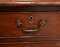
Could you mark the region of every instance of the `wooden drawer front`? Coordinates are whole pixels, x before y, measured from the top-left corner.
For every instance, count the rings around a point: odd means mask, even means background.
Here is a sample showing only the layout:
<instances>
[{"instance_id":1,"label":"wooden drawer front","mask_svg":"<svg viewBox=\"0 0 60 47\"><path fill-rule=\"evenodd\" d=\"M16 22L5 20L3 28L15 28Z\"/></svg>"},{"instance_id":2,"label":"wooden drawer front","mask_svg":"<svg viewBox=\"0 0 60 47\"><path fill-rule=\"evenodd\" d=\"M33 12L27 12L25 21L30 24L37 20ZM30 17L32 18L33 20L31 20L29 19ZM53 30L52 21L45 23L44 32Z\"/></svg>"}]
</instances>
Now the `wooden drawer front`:
<instances>
[{"instance_id":1,"label":"wooden drawer front","mask_svg":"<svg viewBox=\"0 0 60 47\"><path fill-rule=\"evenodd\" d=\"M33 44L31 43L35 44L33 43L38 44L43 44L41 43L45 44L48 43L49 44L53 44L60 43L60 12L32 12L28 13L30 12L26 13L28 12L24 13L20 12L22 13L17 12L19 13L15 12L10 13L12 12L4 12L6 13L3 12L1 13L0 14L0 44L16 44L20 43L25 44L23 43L29 44L27 43L31 44L29 43ZM17 28L16 22L17 23L16 21L18 21L18 24L21 20L22 24L22 25ZM36 28L37 30L38 31L35 30ZM31 17L33 18L30 18ZM31 31L33 32L30 32Z\"/></svg>"},{"instance_id":2,"label":"wooden drawer front","mask_svg":"<svg viewBox=\"0 0 60 47\"><path fill-rule=\"evenodd\" d=\"M50 36L51 38L52 36L60 36L60 12L39 12L39 13L0 13L0 37L15 37L16 36L17 37L17 36ZM26 29L26 30L31 28L31 31L32 29L38 29L39 26L40 26L39 31L37 31L36 33L25 33L21 30L21 28ZM20 21L22 21L22 27L19 27L18 29L16 25L16 20L19 19ZM46 24L43 25L40 25L38 24L40 22L41 19L45 19ZM33 17L33 20L32 20L33 22L32 23L29 23L29 18L31 16ZM38 25L39 25L39 26Z\"/></svg>"}]
</instances>

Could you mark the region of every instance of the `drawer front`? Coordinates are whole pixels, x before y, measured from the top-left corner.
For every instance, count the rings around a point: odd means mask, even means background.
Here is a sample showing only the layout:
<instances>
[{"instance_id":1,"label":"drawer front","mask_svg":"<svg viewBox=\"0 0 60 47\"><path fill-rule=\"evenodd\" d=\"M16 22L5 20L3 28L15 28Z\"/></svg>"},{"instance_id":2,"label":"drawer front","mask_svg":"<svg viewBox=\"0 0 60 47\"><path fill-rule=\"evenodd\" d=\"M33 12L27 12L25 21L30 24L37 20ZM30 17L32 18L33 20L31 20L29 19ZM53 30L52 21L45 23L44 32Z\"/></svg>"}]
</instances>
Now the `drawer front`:
<instances>
[{"instance_id":1,"label":"drawer front","mask_svg":"<svg viewBox=\"0 0 60 47\"><path fill-rule=\"evenodd\" d=\"M12 12L1 12L0 15L0 44L16 44L21 43L19 44L24 43L22 44L26 43L24 44L31 44L29 43L33 44L31 43L35 44L33 43L37 44L47 44L45 43L50 44L54 44L59 43L60 43L60 12L29 12L31 13L27 12L24 13L20 12L22 13L17 12L19 13L15 12L10 13ZM45 45L48 47L49 46L51 46L49 45L47 46L48 45ZM52 47L53 46L55 45L52 45Z\"/></svg>"},{"instance_id":2,"label":"drawer front","mask_svg":"<svg viewBox=\"0 0 60 47\"><path fill-rule=\"evenodd\" d=\"M39 13L0 13L0 37L16 37L16 36L25 36L25 35L28 35L28 36L51 36L52 37L52 36L60 36L60 12L39 12ZM20 22L22 23L21 27L19 26ZM35 29L37 29L35 30ZM18 24L19 23L19 24ZM18 26L19 26L19 27ZM30 31L29 30L30 30ZM32 30L32 31L31 30ZM25 32L24 32L25 31ZM31 31L31 32L30 32Z\"/></svg>"}]
</instances>

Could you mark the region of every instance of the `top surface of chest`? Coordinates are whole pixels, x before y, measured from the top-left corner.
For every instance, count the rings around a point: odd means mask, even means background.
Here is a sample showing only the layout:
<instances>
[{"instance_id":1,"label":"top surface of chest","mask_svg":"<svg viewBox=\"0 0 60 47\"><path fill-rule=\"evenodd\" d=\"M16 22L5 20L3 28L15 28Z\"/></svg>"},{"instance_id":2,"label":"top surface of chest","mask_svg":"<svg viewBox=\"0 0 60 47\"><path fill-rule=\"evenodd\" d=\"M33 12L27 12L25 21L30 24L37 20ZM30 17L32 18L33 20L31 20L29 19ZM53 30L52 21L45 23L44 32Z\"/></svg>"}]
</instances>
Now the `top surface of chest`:
<instances>
[{"instance_id":1,"label":"top surface of chest","mask_svg":"<svg viewBox=\"0 0 60 47\"><path fill-rule=\"evenodd\" d=\"M23 5L60 5L60 0L0 0L0 7L1 5L5 6L9 6L7 5L11 6L14 5L12 6L20 5L18 6Z\"/></svg>"}]
</instances>

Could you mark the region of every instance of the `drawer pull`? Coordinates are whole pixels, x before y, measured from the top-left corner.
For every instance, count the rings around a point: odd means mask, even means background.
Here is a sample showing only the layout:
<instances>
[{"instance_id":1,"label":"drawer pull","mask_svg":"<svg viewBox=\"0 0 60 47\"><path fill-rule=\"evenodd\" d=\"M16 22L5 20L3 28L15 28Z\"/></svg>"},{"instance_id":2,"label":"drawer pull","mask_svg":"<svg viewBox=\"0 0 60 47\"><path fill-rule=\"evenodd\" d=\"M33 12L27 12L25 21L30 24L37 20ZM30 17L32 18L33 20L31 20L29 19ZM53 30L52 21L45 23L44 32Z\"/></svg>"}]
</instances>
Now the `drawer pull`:
<instances>
[{"instance_id":1,"label":"drawer pull","mask_svg":"<svg viewBox=\"0 0 60 47\"><path fill-rule=\"evenodd\" d=\"M22 29L24 28L20 29L25 33L34 33L38 32L38 29L30 29L32 28L28 29Z\"/></svg>"},{"instance_id":2,"label":"drawer pull","mask_svg":"<svg viewBox=\"0 0 60 47\"><path fill-rule=\"evenodd\" d=\"M24 29L23 24L22 26L22 21L19 19L16 20L16 26L20 29L21 29L22 32L27 33L34 33L39 31L40 27L46 24L46 20L43 18L41 19L40 20L37 25L37 28L32 28Z\"/></svg>"}]
</instances>

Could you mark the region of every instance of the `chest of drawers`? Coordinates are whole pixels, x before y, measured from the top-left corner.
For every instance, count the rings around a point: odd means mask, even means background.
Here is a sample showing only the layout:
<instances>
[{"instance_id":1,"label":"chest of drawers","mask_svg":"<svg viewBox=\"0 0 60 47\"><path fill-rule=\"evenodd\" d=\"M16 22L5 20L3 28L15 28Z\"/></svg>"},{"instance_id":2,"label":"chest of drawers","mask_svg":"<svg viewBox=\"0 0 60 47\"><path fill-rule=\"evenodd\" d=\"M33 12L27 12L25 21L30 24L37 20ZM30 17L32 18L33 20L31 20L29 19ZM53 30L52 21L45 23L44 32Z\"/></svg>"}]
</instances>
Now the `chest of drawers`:
<instances>
[{"instance_id":1,"label":"chest of drawers","mask_svg":"<svg viewBox=\"0 0 60 47\"><path fill-rule=\"evenodd\" d=\"M22 0L0 0L0 47L60 47L60 5L58 4L60 4L59 0L54 0L56 1L51 0L47 1L48 0L41 0L43 1L39 0L38 1L36 0L24 0L26 1Z\"/></svg>"}]
</instances>

